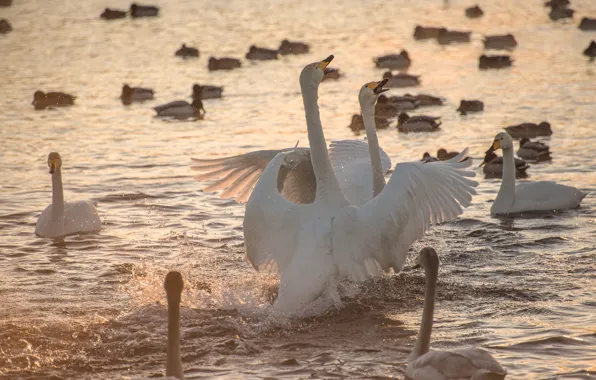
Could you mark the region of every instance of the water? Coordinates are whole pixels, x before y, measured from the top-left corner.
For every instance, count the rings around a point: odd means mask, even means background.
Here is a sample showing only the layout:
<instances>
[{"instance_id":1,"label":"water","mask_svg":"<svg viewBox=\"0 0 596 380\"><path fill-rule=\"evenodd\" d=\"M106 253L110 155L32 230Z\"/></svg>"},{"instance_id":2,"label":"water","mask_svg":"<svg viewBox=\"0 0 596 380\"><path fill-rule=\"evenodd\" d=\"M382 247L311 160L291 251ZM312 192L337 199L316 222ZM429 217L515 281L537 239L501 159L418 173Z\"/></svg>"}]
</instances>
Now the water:
<instances>
[{"instance_id":1,"label":"water","mask_svg":"<svg viewBox=\"0 0 596 380\"><path fill-rule=\"evenodd\" d=\"M163 277L170 268L180 270L187 282L183 296L182 349L185 370L189 378L401 378L417 331L422 304L423 274L410 268L413 253L403 273L358 284L342 284L343 307L318 317L287 320L275 316L269 307L278 280L273 276L254 272L243 259L242 205L201 192L189 169L190 157L208 158L307 143L297 75L304 65L334 53L334 65L347 74L343 80L322 84L319 98L327 139L350 138L349 121L358 108L357 93L363 83L380 78L382 71L373 68L372 57L407 49L414 61L409 72L423 76L420 89L391 90L390 94L426 92L447 97L447 106L420 111L443 117L443 130L435 134L397 134L394 129L379 132L379 141L395 162L420 158L423 152L468 147L478 159L502 127L520 122L549 120L555 132L548 141L554 154L552 163L532 165L529 180L554 180L592 192L579 209L541 218L503 221L489 217L490 202L496 195L500 181L482 179L472 205L459 220L433 229L411 252L427 244L438 248L442 262L432 346L446 349L478 344L490 350L507 369L512 379L595 379L596 363L595 209L596 169L591 148L595 145L596 66L580 54L595 35L577 30L577 19L596 14L596 3L590 0L573 0L576 21L551 23L541 1L480 1L486 16L475 21L463 17L466 2L454 1L445 9L441 1L395 2L230 1L215 5L207 1L159 0L160 18L106 22L97 18L104 7L127 7L124 3L15 0L13 7L0 9L0 16L12 22L14 32L1 36L0 145L3 179L0 192L0 379L119 378L123 376L156 376L163 373L166 340ZM102 232L52 241L33 235L38 214L51 202L51 181L45 161L50 150L62 153L66 199L96 201L104 224ZM225 86L225 99L205 101L206 119L198 122L169 122L153 118L152 106L189 96L193 82ZM275 48L284 37L310 42L310 55L285 57L275 62L244 63L241 70L209 73L206 68L209 55L243 57L251 44ZM480 72L477 68L482 33L499 34L512 32L519 42L512 69ZM411 39L414 25L441 25L475 32L471 44L444 47ZM30 103L35 90L63 90L77 95L75 108L35 112ZM122 83L155 88L156 100L123 108L118 99ZM485 100L485 113L460 117L455 111L461 98ZM199 60L177 60L172 54L183 43L200 48Z\"/></svg>"}]
</instances>

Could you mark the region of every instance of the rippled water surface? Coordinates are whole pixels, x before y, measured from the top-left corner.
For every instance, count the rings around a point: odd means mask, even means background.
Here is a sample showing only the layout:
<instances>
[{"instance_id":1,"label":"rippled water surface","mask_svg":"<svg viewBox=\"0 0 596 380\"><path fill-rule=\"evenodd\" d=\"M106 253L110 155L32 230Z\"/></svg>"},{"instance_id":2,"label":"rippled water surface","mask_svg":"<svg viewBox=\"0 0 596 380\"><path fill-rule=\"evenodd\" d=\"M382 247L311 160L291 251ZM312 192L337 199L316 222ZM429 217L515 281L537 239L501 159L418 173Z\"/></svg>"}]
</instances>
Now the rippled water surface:
<instances>
[{"instance_id":1,"label":"rippled water surface","mask_svg":"<svg viewBox=\"0 0 596 380\"><path fill-rule=\"evenodd\" d=\"M422 76L420 89L391 90L390 94L425 92L446 97L447 105L415 112L442 116L443 127L440 133L400 135L394 129L379 131L379 141L394 161L419 159L424 151L469 148L478 159L501 127L522 122L548 120L552 125L553 162L531 166L529 180L555 180L590 192L579 209L539 218L510 221L490 218L489 209L500 182L479 177L479 194L459 220L434 228L412 251L424 244L435 246L442 257L433 345L444 349L476 344L489 349L508 370L512 379L577 379L596 378L596 229L595 224L596 66L580 53L596 35L576 29L579 18L596 15L596 1L573 0L576 20L551 23L541 1L478 1L486 16L473 21L462 17L468 2L452 0L446 8L442 1L251 1L156 0L162 11L156 19L102 21L98 17L105 6L127 8L129 3L113 1L14 0L13 7L0 8L0 17L11 21L14 31L0 37L0 152L2 171L0 199L0 378L118 378L122 376L160 376L164 371L166 337L163 276L170 269L179 269L188 282L183 296L182 345L184 367L189 378L401 378L419 325L424 282L423 274L410 268L414 253L402 273L358 284L342 284L343 307L315 318L283 320L271 313L270 302L276 291L276 276L257 273L243 260L242 206L201 191L189 168L190 156L208 158L237 154L256 149L308 145L297 75L304 65L335 53L334 65L346 73L341 81L322 83L320 93L321 113L327 139L350 138L350 116L358 111L357 92L364 83L381 77L371 58L406 48L414 61L409 72ZM51 150L62 154L66 199L96 201L104 224L102 232L52 240L34 236L36 218L51 201L51 182L45 159ZM188 99L193 82L225 86L225 99L205 101L206 119L193 122L170 122L154 118L151 107L175 99ZM284 37L311 43L311 54L258 63L244 61L241 70L209 73L205 66L210 55L242 58L251 44L275 48ZM481 34L514 33L519 43L512 69L479 72L476 61L482 50ZM416 23L475 31L470 44L442 47L433 42L415 42L411 36ZM36 112L30 103L35 89L76 94L76 107ZM155 88L156 100L125 107L118 100L122 83ZM485 113L461 117L455 111L461 98L485 100ZM182 42L200 47L200 59L179 60L172 55Z\"/></svg>"}]
</instances>

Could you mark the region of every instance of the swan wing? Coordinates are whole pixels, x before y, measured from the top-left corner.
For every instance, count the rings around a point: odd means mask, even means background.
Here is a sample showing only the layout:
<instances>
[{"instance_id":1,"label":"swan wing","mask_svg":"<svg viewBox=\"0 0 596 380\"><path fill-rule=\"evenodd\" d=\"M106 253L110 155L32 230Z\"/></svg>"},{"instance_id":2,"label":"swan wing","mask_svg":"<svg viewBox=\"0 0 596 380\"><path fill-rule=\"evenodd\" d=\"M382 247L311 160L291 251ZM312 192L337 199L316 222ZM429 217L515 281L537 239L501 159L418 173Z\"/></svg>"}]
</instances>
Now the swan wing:
<instances>
[{"instance_id":1,"label":"swan wing","mask_svg":"<svg viewBox=\"0 0 596 380\"><path fill-rule=\"evenodd\" d=\"M371 162L368 143L360 140L340 140L331 142L329 150L330 160L341 188L348 201L352 204L357 205L361 205L373 198L373 179ZM391 167L391 160L387 154L380 148L382 169L385 175Z\"/></svg>"},{"instance_id":2,"label":"swan wing","mask_svg":"<svg viewBox=\"0 0 596 380\"><path fill-rule=\"evenodd\" d=\"M463 356L470 360L478 370L479 369L485 370L495 374L506 374L506 371L489 352L483 349L475 347L471 347L467 348L455 350L453 352Z\"/></svg>"},{"instance_id":3,"label":"swan wing","mask_svg":"<svg viewBox=\"0 0 596 380\"><path fill-rule=\"evenodd\" d=\"M451 160L428 163L418 161L398 164L383 191L376 197L361 207L350 206L343 208L334 221L333 250L334 260L341 275L360 280L365 276L373 274L370 270L371 259L382 269L386 271L392 268L396 271L401 270L409 248L412 243L421 238L431 225L455 219L470 203L478 182L466 178L475 176L474 171L464 170L473 164L471 159L458 162L467 156L467 148Z\"/></svg>"},{"instance_id":4,"label":"swan wing","mask_svg":"<svg viewBox=\"0 0 596 380\"><path fill-rule=\"evenodd\" d=\"M476 374L478 369L472 360L457 352L453 351L429 351L412 362L408 364L406 374L414 380L449 379L469 379Z\"/></svg>"}]
</instances>

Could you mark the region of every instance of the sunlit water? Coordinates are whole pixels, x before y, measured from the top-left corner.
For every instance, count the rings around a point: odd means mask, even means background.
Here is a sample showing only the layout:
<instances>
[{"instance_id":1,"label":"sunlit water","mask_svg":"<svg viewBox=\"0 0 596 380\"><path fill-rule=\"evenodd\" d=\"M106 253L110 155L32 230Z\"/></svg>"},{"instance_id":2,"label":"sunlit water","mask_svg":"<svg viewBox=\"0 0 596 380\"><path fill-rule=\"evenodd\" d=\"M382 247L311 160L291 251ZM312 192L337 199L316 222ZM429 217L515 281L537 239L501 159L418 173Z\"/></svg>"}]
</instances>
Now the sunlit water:
<instances>
[{"instance_id":1,"label":"sunlit water","mask_svg":"<svg viewBox=\"0 0 596 380\"><path fill-rule=\"evenodd\" d=\"M12 7L0 9L0 17L10 20L15 31L0 37L0 165L0 378L118 378L122 376L159 376L164 370L166 337L163 276L169 269L181 270L187 282L183 296L182 329L183 362L188 377L307 378L401 378L417 331L422 304L423 274L410 269L413 253L402 274L342 287L344 307L315 318L284 319L273 314L269 305L276 291L276 277L257 273L243 260L242 206L201 191L189 168L190 158L232 155L256 149L307 145L302 105L297 79L300 67L334 53L334 65L346 73L342 81L322 83L319 98L327 139L350 138L349 121L358 108L357 93L363 83L380 78L382 71L373 68L372 57L407 49L414 60L410 72L422 76L420 89L392 90L391 94L424 92L444 96L448 105L420 111L443 117L441 133L400 135L394 129L379 132L379 141L394 161L419 159L424 151L469 148L478 159L501 127L526 121L550 120L555 133L547 141L553 152L553 163L532 165L529 180L555 180L591 192L578 209L543 218L501 221L488 215L500 181L482 179L472 205L457 221L434 228L412 251L424 244L436 246L442 258L433 346L447 349L477 344L490 350L508 370L512 379L596 378L595 227L596 66L580 54L596 34L577 30L577 19L596 14L596 1L574 0L575 21L551 22L541 1L479 1L486 15L476 21L462 17L468 3L455 0L445 9L442 1L224 1L158 0L162 14L156 19L104 21L97 18L105 6L128 8L128 2L15 0ZM104 224L102 232L52 241L34 236L36 218L51 201L51 181L45 159L50 151L61 152L66 199L96 201ZM195 122L169 122L153 118L152 106L189 96L193 82L225 85L225 99L206 101L207 119ZM258 63L243 62L242 70L208 73L209 55L243 57L251 44L275 48L284 37L311 43L311 54ZM513 33L519 42L512 69L479 72L476 62L482 50L481 34ZM442 47L433 42L416 42L411 37L415 24L444 26L475 31L471 44ZM76 107L36 112L30 104L34 90L63 90L77 95ZM122 83L155 88L156 100L124 108L118 100ZM485 113L461 117L455 111L461 98L485 100ZM201 49L200 59L179 60L172 55L182 42Z\"/></svg>"}]
</instances>

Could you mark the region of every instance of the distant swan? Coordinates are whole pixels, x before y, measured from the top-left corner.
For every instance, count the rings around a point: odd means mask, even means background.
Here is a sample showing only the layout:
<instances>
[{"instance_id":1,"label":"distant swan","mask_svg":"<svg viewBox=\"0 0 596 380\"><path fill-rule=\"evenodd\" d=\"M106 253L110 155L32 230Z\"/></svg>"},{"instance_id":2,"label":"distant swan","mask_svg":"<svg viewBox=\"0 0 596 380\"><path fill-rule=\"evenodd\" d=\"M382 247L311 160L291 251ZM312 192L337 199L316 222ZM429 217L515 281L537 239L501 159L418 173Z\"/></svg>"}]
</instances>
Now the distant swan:
<instances>
[{"instance_id":1,"label":"distant swan","mask_svg":"<svg viewBox=\"0 0 596 380\"><path fill-rule=\"evenodd\" d=\"M516 187L515 180L515 173L513 151L513 140L509 134L505 132L498 133L489 151L493 150L502 149L504 165L503 170L503 178L499 192L491 208L491 215L496 215L513 214L525 212L555 211L579 207L582 200L587 194L580 190L571 186L561 185L551 181L527 182L520 183Z\"/></svg>"},{"instance_id":2,"label":"distant swan","mask_svg":"<svg viewBox=\"0 0 596 380\"><path fill-rule=\"evenodd\" d=\"M434 315L434 300L439 267L439 260L437 252L433 248L427 247L420 250L418 264L425 270L425 281L426 285L420 329L406 369L406 377L412 380L448 380L452 379L465 380L503 380L507 373L491 354L482 349L474 347L449 351L430 350L430 342Z\"/></svg>"},{"instance_id":3,"label":"distant swan","mask_svg":"<svg viewBox=\"0 0 596 380\"><path fill-rule=\"evenodd\" d=\"M167 349L166 376L171 376L183 380L184 378L180 353L180 311L181 295L184 285L182 277L180 273L176 271L172 271L167 274L164 282L164 286L166 293L168 305L168 322Z\"/></svg>"},{"instance_id":4,"label":"distant swan","mask_svg":"<svg viewBox=\"0 0 596 380\"><path fill-rule=\"evenodd\" d=\"M61 173L61 167L62 163L60 155L55 151L49 154L47 163L50 169L49 173L52 174L52 204L47 207L38 218L35 231L38 236L49 238L54 238L78 233L93 232L101 230L101 220L95 207L90 201L68 202L64 201L63 189Z\"/></svg>"}]
</instances>

